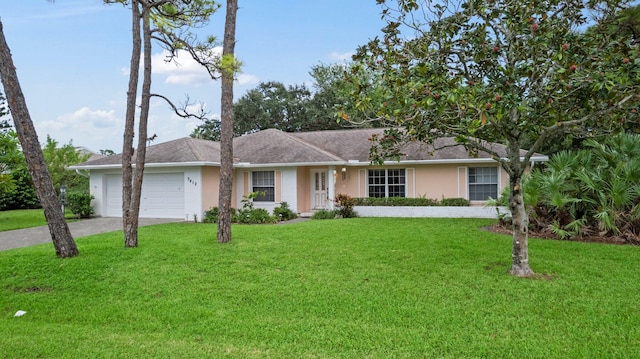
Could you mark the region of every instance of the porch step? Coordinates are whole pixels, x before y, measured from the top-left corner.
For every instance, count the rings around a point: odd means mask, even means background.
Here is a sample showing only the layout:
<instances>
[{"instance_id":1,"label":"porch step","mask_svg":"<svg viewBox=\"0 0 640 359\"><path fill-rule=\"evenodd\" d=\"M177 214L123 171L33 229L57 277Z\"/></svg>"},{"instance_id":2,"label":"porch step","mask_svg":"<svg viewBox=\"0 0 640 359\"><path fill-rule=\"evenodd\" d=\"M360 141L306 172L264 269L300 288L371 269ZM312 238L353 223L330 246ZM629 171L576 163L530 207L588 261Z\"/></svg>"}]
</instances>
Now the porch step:
<instances>
[{"instance_id":1,"label":"porch step","mask_svg":"<svg viewBox=\"0 0 640 359\"><path fill-rule=\"evenodd\" d=\"M313 212L301 212L299 215L299 217L304 218L309 218L313 216Z\"/></svg>"}]
</instances>

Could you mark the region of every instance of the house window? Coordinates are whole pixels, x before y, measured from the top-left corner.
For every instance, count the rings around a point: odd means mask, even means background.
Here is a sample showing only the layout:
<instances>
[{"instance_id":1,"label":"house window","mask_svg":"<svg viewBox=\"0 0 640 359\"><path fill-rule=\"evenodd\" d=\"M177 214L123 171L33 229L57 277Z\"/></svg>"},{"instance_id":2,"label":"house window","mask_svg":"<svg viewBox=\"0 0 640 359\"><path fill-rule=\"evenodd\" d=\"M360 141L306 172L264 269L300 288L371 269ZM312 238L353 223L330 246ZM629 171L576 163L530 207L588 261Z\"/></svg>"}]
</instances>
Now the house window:
<instances>
[{"instance_id":1,"label":"house window","mask_svg":"<svg viewBox=\"0 0 640 359\"><path fill-rule=\"evenodd\" d=\"M254 202L275 202L275 178L274 171L253 171L252 174L252 192L260 193L254 198Z\"/></svg>"},{"instance_id":2,"label":"house window","mask_svg":"<svg viewBox=\"0 0 640 359\"><path fill-rule=\"evenodd\" d=\"M469 200L474 201L485 201L490 197L496 199L498 195L498 171L497 167L470 167L468 170Z\"/></svg>"},{"instance_id":3,"label":"house window","mask_svg":"<svg viewBox=\"0 0 640 359\"><path fill-rule=\"evenodd\" d=\"M406 182L405 169L374 169L368 171L368 197L405 197L405 186Z\"/></svg>"}]
</instances>

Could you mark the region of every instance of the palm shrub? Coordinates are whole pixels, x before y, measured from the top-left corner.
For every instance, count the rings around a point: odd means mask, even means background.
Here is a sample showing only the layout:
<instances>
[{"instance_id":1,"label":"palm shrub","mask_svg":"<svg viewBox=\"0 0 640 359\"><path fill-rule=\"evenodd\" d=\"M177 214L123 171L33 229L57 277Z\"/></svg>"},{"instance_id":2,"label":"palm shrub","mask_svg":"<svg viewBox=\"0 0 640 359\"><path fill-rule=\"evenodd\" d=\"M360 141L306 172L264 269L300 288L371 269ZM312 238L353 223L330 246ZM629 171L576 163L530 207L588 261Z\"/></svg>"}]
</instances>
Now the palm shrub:
<instances>
[{"instance_id":1,"label":"palm shrub","mask_svg":"<svg viewBox=\"0 0 640 359\"><path fill-rule=\"evenodd\" d=\"M524 185L525 191L532 200L532 224L537 225L542 231L546 228L562 238L597 234L600 235L621 237L628 242L637 243L640 232L640 136L632 134L622 134L608 138L601 143L591 139L585 142L585 149L577 151L562 151L551 157L543 170L534 172Z\"/></svg>"}]
</instances>

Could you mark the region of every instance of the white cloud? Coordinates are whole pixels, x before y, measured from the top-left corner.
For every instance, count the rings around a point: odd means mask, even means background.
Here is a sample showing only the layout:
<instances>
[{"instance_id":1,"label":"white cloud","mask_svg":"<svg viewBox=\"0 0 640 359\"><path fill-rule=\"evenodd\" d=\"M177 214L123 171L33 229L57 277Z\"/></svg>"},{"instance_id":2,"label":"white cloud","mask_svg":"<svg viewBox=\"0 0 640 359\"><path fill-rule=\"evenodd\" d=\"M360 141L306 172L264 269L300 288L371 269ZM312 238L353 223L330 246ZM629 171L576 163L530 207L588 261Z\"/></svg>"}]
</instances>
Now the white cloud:
<instances>
[{"instance_id":1,"label":"white cloud","mask_svg":"<svg viewBox=\"0 0 640 359\"><path fill-rule=\"evenodd\" d=\"M156 75L164 76L164 82L168 84L185 86L202 85L210 84L212 80L210 75L204 67L195 61L187 51L179 50L176 57L167 63L170 53L164 49L162 52L152 56L152 72ZM259 83L259 79L257 76L248 74L239 74L236 79L236 83L241 86L248 85L255 85ZM222 52L222 47L216 47L212 50L215 56L220 56ZM125 76L129 75L131 69L122 67L120 72ZM220 75L216 73L216 76Z\"/></svg>"},{"instance_id":2,"label":"white cloud","mask_svg":"<svg viewBox=\"0 0 640 359\"><path fill-rule=\"evenodd\" d=\"M118 152L119 148L114 148L114 144L121 144L122 131L124 124L124 120L116 115L114 110L93 110L88 107L83 107L71 113L64 114L53 120L43 121L36 124L37 129L41 142L48 135L63 145L72 141L74 145L83 146L95 150L104 149L109 148Z\"/></svg>"},{"instance_id":3,"label":"white cloud","mask_svg":"<svg viewBox=\"0 0 640 359\"><path fill-rule=\"evenodd\" d=\"M41 142L45 141L47 135L61 144L66 144L72 141L74 146L82 146L95 151L103 149L108 149L121 153L124 127L124 118L116 114L115 110L94 110L88 107L83 107L73 112L61 115L54 120L39 122L36 126ZM148 136L156 134L158 138L150 144L156 144L187 136L200 124L201 120L194 118L182 118L177 116L165 106L152 106L157 108L150 113L148 124ZM138 113L136 117L135 132L138 133ZM134 141L134 146L137 145L137 137Z\"/></svg>"},{"instance_id":4,"label":"white cloud","mask_svg":"<svg viewBox=\"0 0 640 359\"><path fill-rule=\"evenodd\" d=\"M258 84L259 80L258 76L243 74L239 74L236 81L238 85L244 86L245 85L254 85Z\"/></svg>"},{"instance_id":5,"label":"white cloud","mask_svg":"<svg viewBox=\"0 0 640 359\"><path fill-rule=\"evenodd\" d=\"M169 52L165 50L152 56L152 70L154 74L162 75L166 77L165 82L170 84L185 85L198 85L208 83L212 80L206 69L192 58L189 53L183 50L178 51L177 56L170 62L165 61L169 58ZM219 56L223 48L217 47L213 49L215 54Z\"/></svg>"},{"instance_id":6,"label":"white cloud","mask_svg":"<svg viewBox=\"0 0 640 359\"><path fill-rule=\"evenodd\" d=\"M341 62L349 62L354 54L353 52L337 53L339 52L333 52L330 54L330 58L333 60Z\"/></svg>"}]
</instances>

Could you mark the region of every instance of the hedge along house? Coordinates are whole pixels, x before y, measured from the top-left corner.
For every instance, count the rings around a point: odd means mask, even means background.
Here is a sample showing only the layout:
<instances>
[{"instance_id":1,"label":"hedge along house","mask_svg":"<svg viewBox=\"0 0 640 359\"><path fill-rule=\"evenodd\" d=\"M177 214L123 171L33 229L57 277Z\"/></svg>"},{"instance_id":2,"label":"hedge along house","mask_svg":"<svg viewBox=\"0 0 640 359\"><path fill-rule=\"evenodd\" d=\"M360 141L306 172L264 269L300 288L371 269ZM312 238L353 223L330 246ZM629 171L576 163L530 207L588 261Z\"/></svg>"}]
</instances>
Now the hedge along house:
<instances>
[{"instance_id":1,"label":"hedge along house","mask_svg":"<svg viewBox=\"0 0 640 359\"><path fill-rule=\"evenodd\" d=\"M382 166L373 166L369 160L370 139L373 134L382 135L383 129L363 129L286 133L273 128L234 138L234 179L232 207L239 208L243 197L252 192L261 193L254 200L254 206L271 211L285 201L294 212L310 213L318 209L333 209L333 200L338 193L356 197L393 197L466 198L474 205L483 205L488 197L497 198L508 181L507 174L485 152L471 157L466 149L449 138L438 140L435 145L440 149L432 151L417 143L408 144L403 149L404 154L399 161L388 161ZM194 219L202 217L203 212L218 204L220 153L219 143L200 139L182 138L148 147L142 193L140 216L145 217ZM76 165L69 168L90 173L90 192L95 198L93 205L97 216L121 217L122 187L121 155L114 155ZM540 155L532 158L532 162L546 161L548 157ZM505 153L503 145L494 144L497 153Z\"/></svg>"}]
</instances>

